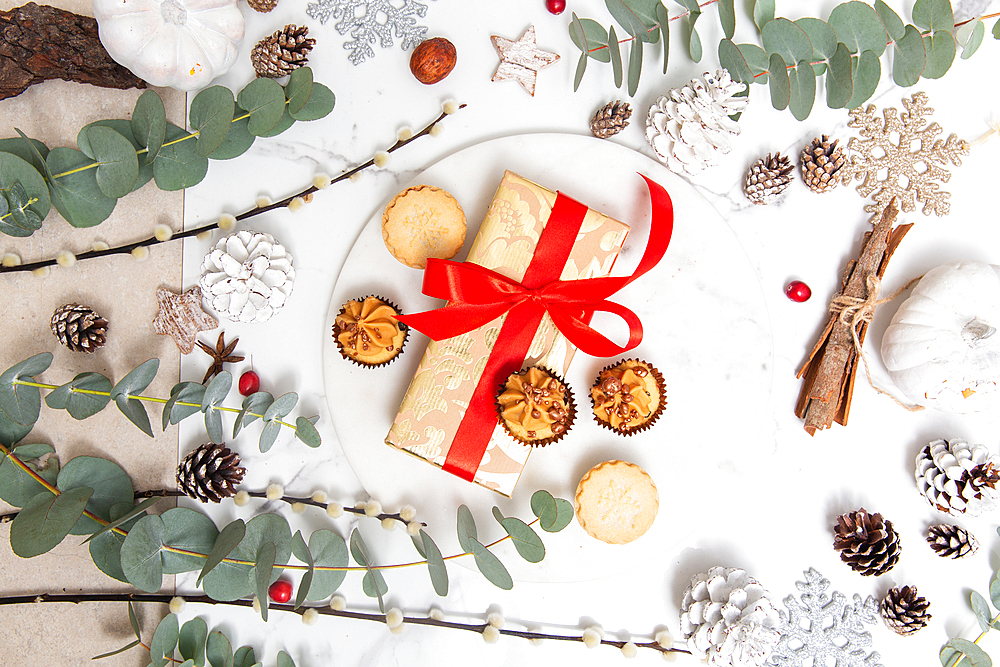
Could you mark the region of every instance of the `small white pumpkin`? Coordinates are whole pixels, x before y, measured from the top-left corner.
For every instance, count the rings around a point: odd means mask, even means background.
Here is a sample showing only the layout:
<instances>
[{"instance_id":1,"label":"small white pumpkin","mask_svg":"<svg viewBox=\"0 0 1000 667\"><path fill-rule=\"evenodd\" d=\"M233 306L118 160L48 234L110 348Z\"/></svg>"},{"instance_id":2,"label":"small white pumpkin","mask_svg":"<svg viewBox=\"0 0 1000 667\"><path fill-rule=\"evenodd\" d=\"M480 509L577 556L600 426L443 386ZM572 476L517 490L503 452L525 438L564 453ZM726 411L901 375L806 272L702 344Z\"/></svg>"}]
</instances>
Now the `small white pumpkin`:
<instances>
[{"instance_id":1,"label":"small white pumpkin","mask_svg":"<svg viewBox=\"0 0 1000 667\"><path fill-rule=\"evenodd\" d=\"M236 61L240 44L244 36L244 19L236 0L94 0L93 9L99 28L100 40L113 59L129 69L138 77L155 86L168 86L187 91L203 88L213 79L227 71Z\"/></svg>"},{"instance_id":2,"label":"small white pumpkin","mask_svg":"<svg viewBox=\"0 0 1000 667\"><path fill-rule=\"evenodd\" d=\"M882 359L893 381L902 393L917 404L957 413L976 412L996 407L1000 377L1000 292L1000 267L978 261L962 261L936 267L926 273L893 317L884 335L881 348Z\"/></svg>"}]
</instances>

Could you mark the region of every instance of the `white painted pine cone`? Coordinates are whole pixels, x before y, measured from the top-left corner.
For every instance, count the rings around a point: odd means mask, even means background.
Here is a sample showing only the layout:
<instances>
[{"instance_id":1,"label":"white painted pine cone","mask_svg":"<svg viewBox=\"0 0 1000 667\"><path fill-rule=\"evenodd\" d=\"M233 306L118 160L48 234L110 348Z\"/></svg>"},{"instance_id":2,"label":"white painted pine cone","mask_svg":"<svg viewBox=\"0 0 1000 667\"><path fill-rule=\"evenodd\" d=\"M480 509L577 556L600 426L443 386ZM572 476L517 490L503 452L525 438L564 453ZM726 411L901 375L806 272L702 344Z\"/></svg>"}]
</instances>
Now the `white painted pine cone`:
<instances>
[{"instance_id":1,"label":"white painted pine cone","mask_svg":"<svg viewBox=\"0 0 1000 667\"><path fill-rule=\"evenodd\" d=\"M292 290L295 274L290 253L269 234L242 230L219 240L214 249L204 257L200 287L212 306L221 316L233 321L251 323L266 321L283 306Z\"/></svg>"},{"instance_id":2,"label":"white painted pine cone","mask_svg":"<svg viewBox=\"0 0 1000 667\"><path fill-rule=\"evenodd\" d=\"M646 137L660 161L676 172L696 173L718 162L718 157L731 151L730 136L740 134L739 124L728 117L743 110L747 104L747 97L733 97L747 88L745 84L733 81L727 70L721 69L713 76L707 72L702 76L704 80L694 79L683 87L672 89L668 96L660 96L648 111Z\"/></svg>"},{"instance_id":3,"label":"white painted pine cone","mask_svg":"<svg viewBox=\"0 0 1000 667\"><path fill-rule=\"evenodd\" d=\"M965 440L954 438L950 440L937 440L930 443L921 450L916 459L915 477L918 488L932 505L942 512L957 516L963 515L978 516L995 508L1000 497L1000 489L996 488L1000 479L1000 457L991 454L985 445L971 445Z\"/></svg>"},{"instance_id":4,"label":"white painted pine cone","mask_svg":"<svg viewBox=\"0 0 1000 667\"><path fill-rule=\"evenodd\" d=\"M681 607L680 627L689 649L696 655L716 667L763 667L781 636L777 629L780 623L779 615L762 586L742 569L714 567L707 572L694 576L684 596Z\"/></svg>"}]
</instances>

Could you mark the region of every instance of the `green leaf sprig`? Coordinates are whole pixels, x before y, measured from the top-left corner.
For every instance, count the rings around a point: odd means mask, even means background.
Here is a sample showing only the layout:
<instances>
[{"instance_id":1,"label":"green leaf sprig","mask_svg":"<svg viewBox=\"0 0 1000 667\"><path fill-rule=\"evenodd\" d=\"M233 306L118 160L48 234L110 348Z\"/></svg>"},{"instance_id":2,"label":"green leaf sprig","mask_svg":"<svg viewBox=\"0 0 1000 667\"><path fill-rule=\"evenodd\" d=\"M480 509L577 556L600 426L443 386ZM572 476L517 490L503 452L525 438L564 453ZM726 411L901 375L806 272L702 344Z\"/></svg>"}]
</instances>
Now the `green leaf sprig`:
<instances>
[{"instance_id":1,"label":"green leaf sprig","mask_svg":"<svg viewBox=\"0 0 1000 667\"><path fill-rule=\"evenodd\" d=\"M991 577L988 591L989 601L976 591L970 593L970 603L981 630L979 636L973 641L962 638L951 638L941 648L939 655L942 667L990 667L993 663L989 655L979 646L979 642L992 630L1000 630L1000 570ZM990 602L999 613L994 614L990 607ZM1000 527L996 530L1000 535Z\"/></svg>"},{"instance_id":2,"label":"green leaf sprig","mask_svg":"<svg viewBox=\"0 0 1000 667\"><path fill-rule=\"evenodd\" d=\"M82 420L96 414L113 400L129 421L149 436L154 437L145 402L162 404L161 423L163 429L199 412L203 413L207 433L212 442L223 444L222 413L238 414L233 430L234 439L245 425L260 419L263 425L259 441L260 451L265 452L270 449L282 427L291 428L299 440L314 448L322 443L314 424L318 417L299 417L296 424L283 421L298 401L297 393L291 392L274 399L268 392L258 392L244 399L242 408L227 407L221 404L232 388L232 375L227 371L222 371L206 385L189 382L175 384L167 399L141 395L157 374L159 361L153 358L142 363L113 385L111 380L97 373L82 373L63 385L53 385L36 381L36 376L47 370L52 360L52 353L41 353L12 366L0 375L0 441L10 445L17 440L6 442L5 432L14 435L32 427L39 417L41 404L40 389L50 390L44 401L51 409L66 409L74 419Z\"/></svg>"},{"instance_id":3,"label":"green leaf sprig","mask_svg":"<svg viewBox=\"0 0 1000 667\"><path fill-rule=\"evenodd\" d=\"M282 208L294 209L312 200L314 193L345 180L358 173L375 165L376 155L366 161L346 170L332 179L323 175L317 175L310 186L279 201L268 204L260 204L236 216L234 220L239 222L272 210ZM117 254L129 254L137 249L203 234L220 227L220 221L215 221L174 234L167 238L154 236L124 245L89 251L75 255L76 262ZM391 154L422 137L436 135L440 129L440 122L449 115L467 106L448 102L440 115L416 133L401 132L393 145L386 149L385 153ZM59 263L55 258L13 265L0 264L0 273L43 270ZM23 142L19 140L0 140L0 183L4 182L5 165L13 161L9 158L23 162L20 158L3 152L11 141L17 142L10 150L24 150ZM38 191L45 193L45 201L48 202L48 195L40 175L28 165L28 171L18 171L27 178L33 173L39 180ZM233 133L239 133L241 124L231 128L227 140L233 139ZM225 141L216 151L216 155L227 145ZM0 231L2 231L4 218L0 218ZM127 121L107 121L118 123L127 123ZM29 204L29 210L38 204ZM243 146L239 143L234 149ZM40 142L34 142L43 148ZM4 192L0 187L0 195Z\"/></svg>"},{"instance_id":4,"label":"green leaf sprig","mask_svg":"<svg viewBox=\"0 0 1000 667\"><path fill-rule=\"evenodd\" d=\"M578 89L590 59L611 64L616 86L622 87L624 70L621 43L631 42L627 71L628 93L633 97L637 91L642 64L642 43L663 42L663 73L667 71L669 59L669 22L684 19L684 38L689 55L697 63L704 53L695 24L706 6L716 4L725 36L718 45L719 61L738 82L768 84L772 105L778 110L789 108L795 118L802 121L809 116L815 101L818 78L826 75L826 102L829 107L855 109L870 98L882 77L881 55L892 50L892 81L903 87L913 86L922 78L940 78L951 68L960 46L963 60L972 56L981 44L987 30L984 21L999 17L1000 13L978 16L956 24L950 0L914 0L911 24L905 24L897 13L880 0L871 5L855 0L836 5L826 21L810 17L793 20L775 16L775 0L753 0L752 14L763 45L733 43L735 31L734 0L710 0L700 5L697 0L676 0L686 11L671 17L661 0L605 0L609 12L629 36L619 40L613 26L607 29L593 19L581 19L574 13L568 29L573 42L581 50L573 90ZM993 25L992 36L1000 40L1000 19Z\"/></svg>"},{"instance_id":5,"label":"green leaf sprig","mask_svg":"<svg viewBox=\"0 0 1000 667\"><path fill-rule=\"evenodd\" d=\"M159 189L167 191L181 190L199 183L206 176L210 159L232 159L247 151L258 137L272 137L288 129L294 122L316 120L332 112L336 96L325 85L314 82L310 67L295 69L284 88L272 79L257 78L236 95L219 85L204 89L193 98L189 119L193 133L167 122L163 102L153 90L146 90L137 101L130 120L100 120L83 127L77 135L77 148L59 147L49 150L43 143L30 139L15 128L20 138L0 140L0 232L13 236L28 236L38 229L52 206L74 227L92 227L109 218L119 199L153 180Z\"/></svg>"}]
</instances>

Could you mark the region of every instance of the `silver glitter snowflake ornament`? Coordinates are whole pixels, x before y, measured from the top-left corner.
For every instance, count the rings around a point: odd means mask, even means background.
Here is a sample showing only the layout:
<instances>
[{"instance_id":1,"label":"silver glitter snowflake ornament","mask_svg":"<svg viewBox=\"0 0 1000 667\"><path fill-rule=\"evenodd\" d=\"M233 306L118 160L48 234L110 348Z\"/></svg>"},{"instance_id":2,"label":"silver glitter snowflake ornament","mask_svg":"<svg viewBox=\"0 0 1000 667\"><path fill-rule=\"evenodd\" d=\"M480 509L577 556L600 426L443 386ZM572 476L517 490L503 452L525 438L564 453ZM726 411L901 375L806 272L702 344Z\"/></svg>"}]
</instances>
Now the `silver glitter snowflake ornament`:
<instances>
[{"instance_id":1,"label":"silver glitter snowflake ornament","mask_svg":"<svg viewBox=\"0 0 1000 667\"><path fill-rule=\"evenodd\" d=\"M417 24L416 17L424 17L428 5L412 0L318 0L307 5L306 14L324 24L331 18L339 19L334 27L342 35L350 33L352 39L344 43L344 49L350 51L349 59L355 66L376 55L371 45L377 42L384 48L393 47L393 36L401 40L401 49L406 50L418 44L425 39L428 28Z\"/></svg>"},{"instance_id":2,"label":"silver glitter snowflake ornament","mask_svg":"<svg viewBox=\"0 0 1000 667\"><path fill-rule=\"evenodd\" d=\"M864 629L864 624L875 624L880 619L877 601L871 596L864 600L856 593L853 598L853 604L849 603L845 595L837 591L827 594L830 582L814 569L810 568L805 574L806 582L796 582L796 588L801 592L798 600L792 594L782 600L789 613L781 612L780 641L770 656L770 664L782 667L801 667L808 665L831 667L882 667L879 654L869 650L872 644L871 634Z\"/></svg>"}]
</instances>

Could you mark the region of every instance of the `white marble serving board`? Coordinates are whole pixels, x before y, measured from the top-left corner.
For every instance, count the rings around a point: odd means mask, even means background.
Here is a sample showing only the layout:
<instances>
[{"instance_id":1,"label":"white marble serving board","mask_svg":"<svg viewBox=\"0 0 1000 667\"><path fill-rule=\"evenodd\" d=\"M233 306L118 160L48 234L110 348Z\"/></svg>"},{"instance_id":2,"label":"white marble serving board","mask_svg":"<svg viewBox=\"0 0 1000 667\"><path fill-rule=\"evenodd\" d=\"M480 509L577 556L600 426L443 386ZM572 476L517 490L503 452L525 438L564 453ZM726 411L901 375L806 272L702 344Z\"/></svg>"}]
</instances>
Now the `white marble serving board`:
<instances>
[{"instance_id":1,"label":"white marble serving board","mask_svg":"<svg viewBox=\"0 0 1000 667\"><path fill-rule=\"evenodd\" d=\"M566 439L532 453L511 500L460 479L383 443L428 339L415 331L402 355L387 368L363 369L341 358L329 330L344 302L376 293L394 302L405 312L417 312L442 305L419 292L423 273L400 264L388 253L381 238L381 209L373 216L354 245L334 289L326 322L324 357L326 394L338 439L366 490L387 507L414 505L444 554L459 553L454 526L457 505L469 505L485 540L498 531L489 512L495 504L507 515L531 520L530 495L539 488L572 501L577 482L591 466L610 458L637 462L653 476L660 493L660 511L650 532L629 545L607 545L589 537L575 521L559 535L542 534L548 552L542 564L526 564L511 550L501 558L517 581L582 581L636 565L678 544L712 514L717 489L736 483L752 461L758 466L767 453L756 434L770 397L772 368L771 326L759 282L735 236L711 205L686 183L643 155L610 142L576 135L536 134L493 139L459 151L420 173L410 184L425 183L445 188L461 202L470 223L466 246L457 258L463 259L506 168L630 224L633 229L613 274L631 273L640 258L649 227L648 195L637 171L667 187L675 207L675 233L665 257L655 269L614 297L641 316L646 336L633 353L659 367L667 383L667 409L655 427L626 439L599 427L585 408ZM607 361L578 353L566 378L586 406L586 390ZM614 322L594 320L617 340L625 340L625 331Z\"/></svg>"}]
</instances>

